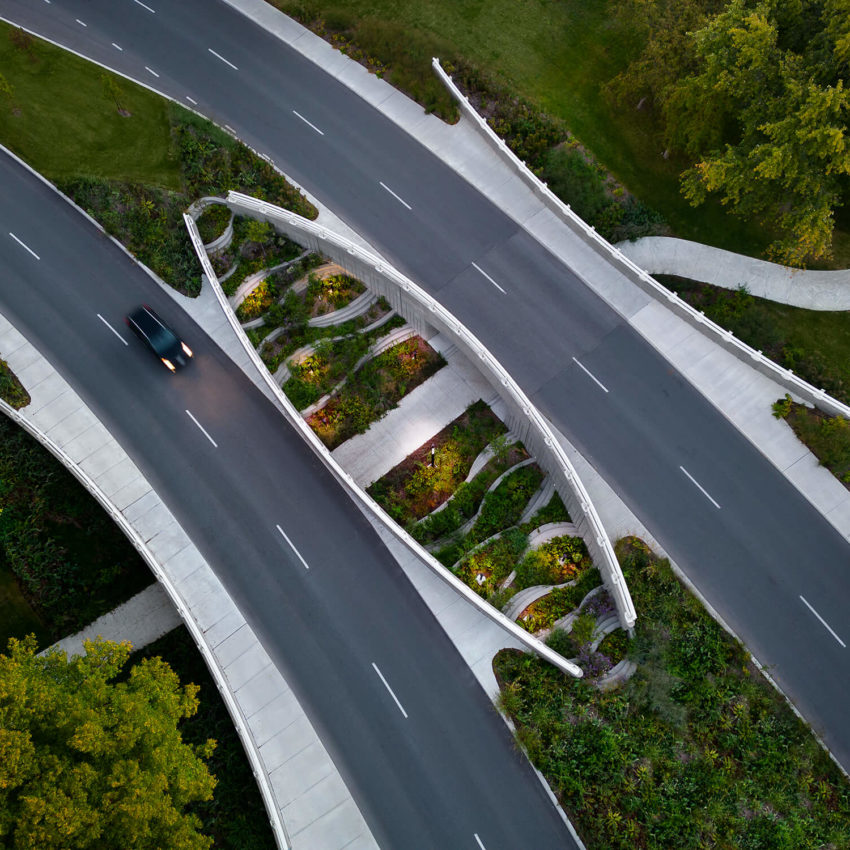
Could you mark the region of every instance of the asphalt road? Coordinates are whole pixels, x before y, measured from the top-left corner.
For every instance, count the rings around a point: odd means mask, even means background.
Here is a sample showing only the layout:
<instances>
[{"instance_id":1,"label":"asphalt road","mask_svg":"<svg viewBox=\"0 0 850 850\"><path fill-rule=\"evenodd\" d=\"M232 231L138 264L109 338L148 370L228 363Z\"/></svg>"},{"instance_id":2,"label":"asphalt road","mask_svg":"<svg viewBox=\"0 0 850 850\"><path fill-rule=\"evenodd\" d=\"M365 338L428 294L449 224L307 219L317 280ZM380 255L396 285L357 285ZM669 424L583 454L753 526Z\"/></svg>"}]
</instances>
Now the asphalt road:
<instances>
[{"instance_id":1,"label":"asphalt road","mask_svg":"<svg viewBox=\"0 0 850 850\"><path fill-rule=\"evenodd\" d=\"M223 4L212 0L157 0L151 13L132 0L55 0L50 4L1 0L2 13L185 101L190 96L205 114L231 127L331 208L463 320L511 372L544 413L590 459L774 676L845 766L850 766L850 633L850 549L841 536L735 428L571 272L451 170L350 91ZM473 261L507 291L503 295L472 265ZM296 112L325 134L320 136Z\"/></svg>"},{"instance_id":2,"label":"asphalt road","mask_svg":"<svg viewBox=\"0 0 850 850\"><path fill-rule=\"evenodd\" d=\"M347 782L380 845L389 848L478 848L476 833L486 849L575 847L569 833L477 681L364 517L301 438L239 369L142 270L57 195L4 155L0 159L0 255L3 269L0 308L63 374L135 460L220 577L299 698ZM138 303L151 303L193 347L196 359L184 370L172 376L123 324L123 316ZM306 570L275 526L280 525L310 568ZM371 665L376 664L406 712L406 718Z\"/></svg>"}]
</instances>

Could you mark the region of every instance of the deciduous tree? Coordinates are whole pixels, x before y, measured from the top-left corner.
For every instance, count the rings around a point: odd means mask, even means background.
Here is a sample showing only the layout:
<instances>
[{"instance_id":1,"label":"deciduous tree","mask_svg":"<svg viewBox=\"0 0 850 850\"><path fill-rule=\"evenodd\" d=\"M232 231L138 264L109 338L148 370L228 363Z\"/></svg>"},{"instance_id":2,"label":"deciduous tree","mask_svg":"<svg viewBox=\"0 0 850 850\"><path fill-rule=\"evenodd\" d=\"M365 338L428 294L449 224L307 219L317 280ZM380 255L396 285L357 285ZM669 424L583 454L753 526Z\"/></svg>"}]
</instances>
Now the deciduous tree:
<instances>
[{"instance_id":1,"label":"deciduous tree","mask_svg":"<svg viewBox=\"0 0 850 850\"><path fill-rule=\"evenodd\" d=\"M69 658L54 649L43 656L36 655L34 638L10 641L8 655L0 655L0 845L21 850L79 850L110 848L169 848L173 850L206 850L212 841L202 834L199 818L186 810L192 802L210 799L215 783L203 760L213 752L214 740L195 748L183 742L177 723L197 710L196 686L181 686L175 673L160 659L145 660L131 669L125 680L117 681L129 656L130 645L102 641L86 642L86 656Z\"/></svg>"}]
</instances>

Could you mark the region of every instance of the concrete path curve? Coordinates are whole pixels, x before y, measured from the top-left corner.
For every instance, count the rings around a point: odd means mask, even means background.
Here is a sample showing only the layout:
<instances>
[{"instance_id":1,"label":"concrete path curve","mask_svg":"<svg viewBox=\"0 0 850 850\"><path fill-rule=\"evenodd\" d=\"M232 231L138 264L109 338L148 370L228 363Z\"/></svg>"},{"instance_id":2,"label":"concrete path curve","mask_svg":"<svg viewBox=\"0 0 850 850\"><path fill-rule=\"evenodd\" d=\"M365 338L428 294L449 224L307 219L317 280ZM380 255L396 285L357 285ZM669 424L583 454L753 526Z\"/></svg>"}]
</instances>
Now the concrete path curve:
<instances>
[{"instance_id":1,"label":"concrete path curve","mask_svg":"<svg viewBox=\"0 0 850 850\"><path fill-rule=\"evenodd\" d=\"M645 237L632 242L621 242L616 247L636 264L651 274L669 274L687 278L729 289L736 289L743 284L751 294L778 302L809 309L829 311L850 310L850 270L825 271L795 269L695 242L671 237Z\"/></svg>"}]
</instances>

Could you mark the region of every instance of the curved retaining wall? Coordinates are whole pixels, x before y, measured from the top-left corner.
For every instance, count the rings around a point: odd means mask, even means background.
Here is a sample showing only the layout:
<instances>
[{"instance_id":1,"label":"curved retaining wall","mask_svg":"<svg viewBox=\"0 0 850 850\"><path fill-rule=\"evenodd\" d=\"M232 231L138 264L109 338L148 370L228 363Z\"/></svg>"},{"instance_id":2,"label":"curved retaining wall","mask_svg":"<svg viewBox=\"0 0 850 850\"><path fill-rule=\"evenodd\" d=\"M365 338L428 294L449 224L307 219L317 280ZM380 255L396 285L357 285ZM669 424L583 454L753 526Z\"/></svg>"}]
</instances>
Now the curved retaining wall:
<instances>
[{"instance_id":1,"label":"curved retaining wall","mask_svg":"<svg viewBox=\"0 0 850 850\"><path fill-rule=\"evenodd\" d=\"M235 212L265 219L292 239L336 261L373 290L384 296L394 310L402 315L421 335L430 327L446 334L479 368L506 403L508 427L529 449L543 469L551 475L615 602L623 628L632 629L636 619L635 609L613 549L590 499L572 465L543 418L510 375L481 343L449 312L406 277L380 259L349 241L295 214L242 194L230 192L227 200ZM394 523L390 523L393 532L437 573L489 616L494 617L534 651L564 670L564 660L539 641L530 642L526 633L494 609L429 555ZM380 509L354 482L352 478L333 462L334 472L356 495L357 499L386 522ZM311 429L298 417L303 433L328 461L329 455ZM278 396L283 396L245 337L241 338ZM191 236L207 275L213 273L196 235ZM578 674L578 668L569 664L569 673ZM193 231L194 223L187 217L187 226Z\"/></svg>"},{"instance_id":2,"label":"curved retaining wall","mask_svg":"<svg viewBox=\"0 0 850 850\"><path fill-rule=\"evenodd\" d=\"M529 186L544 204L599 254L645 292L662 303L725 349L772 379L803 400L829 413L850 418L850 407L835 399L822 389L818 389L739 340L729 331L722 328L686 303L675 293L660 284L589 226L562 201L521 161L478 113L441 67L438 58L432 58L432 68L459 104L462 114L471 120L484 139Z\"/></svg>"}]
</instances>

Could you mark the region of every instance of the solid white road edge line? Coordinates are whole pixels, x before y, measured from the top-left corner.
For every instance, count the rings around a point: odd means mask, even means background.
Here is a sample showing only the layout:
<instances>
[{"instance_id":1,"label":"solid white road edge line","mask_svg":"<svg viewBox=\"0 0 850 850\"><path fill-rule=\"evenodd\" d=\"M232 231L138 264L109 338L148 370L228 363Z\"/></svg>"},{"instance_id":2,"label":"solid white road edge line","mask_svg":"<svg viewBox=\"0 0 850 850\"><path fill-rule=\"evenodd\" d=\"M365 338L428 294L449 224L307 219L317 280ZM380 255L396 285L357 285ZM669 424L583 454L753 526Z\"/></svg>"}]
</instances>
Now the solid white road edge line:
<instances>
[{"instance_id":1,"label":"solid white road edge line","mask_svg":"<svg viewBox=\"0 0 850 850\"><path fill-rule=\"evenodd\" d=\"M40 260L40 256L38 255L13 233L9 231L9 235L20 245L26 250L34 257L38 260Z\"/></svg>"},{"instance_id":2,"label":"solid white road edge line","mask_svg":"<svg viewBox=\"0 0 850 850\"><path fill-rule=\"evenodd\" d=\"M217 444L210 435L203 427L194 416L187 408L185 411L188 415L201 431L213 445L214 447L218 448Z\"/></svg>"},{"instance_id":3,"label":"solid white road edge line","mask_svg":"<svg viewBox=\"0 0 850 850\"><path fill-rule=\"evenodd\" d=\"M378 183L390 194L404 206L409 210L413 208L398 195L385 184L381 181Z\"/></svg>"},{"instance_id":4,"label":"solid white road edge line","mask_svg":"<svg viewBox=\"0 0 850 850\"><path fill-rule=\"evenodd\" d=\"M375 662L372 662L372 666L395 702L405 719L407 719L408 715L376 664Z\"/></svg>"},{"instance_id":5,"label":"solid white road edge line","mask_svg":"<svg viewBox=\"0 0 850 850\"><path fill-rule=\"evenodd\" d=\"M591 378L605 393L609 393L609 389L599 381L578 359L572 356L572 360L585 372L587 376Z\"/></svg>"},{"instance_id":6,"label":"solid white road edge line","mask_svg":"<svg viewBox=\"0 0 850 850\"><path fill-rule=\"evenodd\" d=\"M280 525L276 525L276 527L279 532L283 537L292 550L296 555L306 569L309 570L309 566L305 560L289 538L283 530Z\"/></svg>"},{"instance_id":7,"label":"solid white road edge line","mask_svg":"<svg viewBox=\"0 0 850 850\"><path fill-rule=\"evenodd\" d=\"M292 112L295 115L314 130L321 135L324 136L324 132L317 127L308 120L293 108Z\"/></svg>"},{"instance_id":8,"label":"solid white road edge line","mask_svg":"<svg viewBox=\"0 0 850 850\"><path fill-rule=\"evenodd\" d=\"M97 316L126 346L128 345L127 341L123 338L113 326L99 313L96 313Z\"/></svg>"},{"instance_id":9,"label":"solid white road edge line","mask_svg":"<svg viewBox=\"0 0 850 850\"><path fill-rule=\"evenodd\" d=\"M474 262L470 264L479 272L492 284L504 294L506 294L506 290L505 290L488 274Z\"/></svg>"},{"instance_id":10,"label":"solid white road edge line","mask_svg":"<svg viewBox=\"0 0 850 850\"><path fill-rule=\"evenodd\" d=\"M211 48L208 48L208 51L218 59L232 68L238 71L238 67L234 64L226 59Z\"/></svg>"},{"instance_id":11,"label":"solid white road edge line","mask_svg":"<svg viewBox=\"0 0 850 850\"><path fill-rule=\"evenodd\" d=\"M706 497L716 508L720 509L721 507L708 493L693 477L684 467L680 465L680 469L691 481Z\"/></svg>"},{"instance_id":12,"label":"solid white road edge line","mask_svg":"<svg viewBox=\"0 0 850 850\"><path fill-rule=\"evenodd\" d=\"M809 609L842 647L842 648L846 648L846 644L841 640L835 632L814 608L801 594L799 598Z\"/></svg>"}]
</instances>

